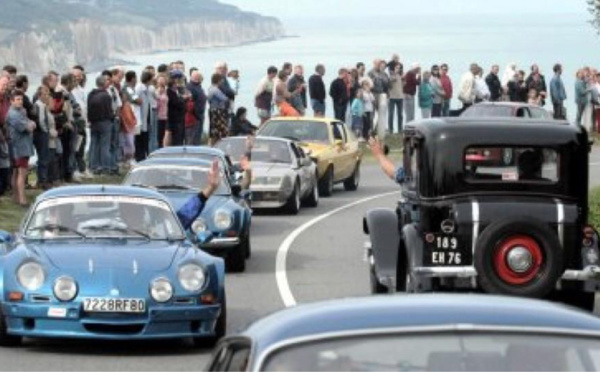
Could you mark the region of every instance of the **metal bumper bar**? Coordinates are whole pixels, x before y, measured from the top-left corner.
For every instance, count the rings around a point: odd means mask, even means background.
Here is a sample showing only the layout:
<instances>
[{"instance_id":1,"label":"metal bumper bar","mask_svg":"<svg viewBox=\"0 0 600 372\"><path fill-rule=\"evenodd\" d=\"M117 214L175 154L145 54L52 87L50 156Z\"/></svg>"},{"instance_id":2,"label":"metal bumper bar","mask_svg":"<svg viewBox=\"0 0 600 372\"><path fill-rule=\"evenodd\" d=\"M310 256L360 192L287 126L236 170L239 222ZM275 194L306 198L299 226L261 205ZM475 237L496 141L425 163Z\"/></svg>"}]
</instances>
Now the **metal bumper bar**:
<instances>
[{"instance_id":1,"label":"metal bumper bar","mask_svg":"<svg viewBox=\"0 0 600 372\"><path fill-rule=\"evenodd\" d=\"M417 267L412 270L417 276L441 278L446 277L457 277L464 278L475 277L478 275L476 269L472 266L463 266L459 267ZM562 280L575 281L600 280L600 266L588 266L582 270L566 270L562 277Z\"/></svg>"},{"instance_id":2,"label":"metal bumper bar","mask_svg":"<svg viewBox=\"0 0 600 372\"><path fill-rule=\"evenodd\" d=\"M202 248L227 248L234 247L240 244L240 238L238 237L234 237L232 238L216 238L210 241L209 243L202 245Z\"/></svg>"},{"instance_id":3,"label":"metal bumper bar","mask_svg":"<svg viewBox=\"0 0 600 372\"><path fill-rule=\"evenodd\" d=\"M600 279L600 266L588 266L582 270L568 270L564 273L562 278L563 280L578 281L585 281L589 280Z\"/></svg>"}]
</instances>

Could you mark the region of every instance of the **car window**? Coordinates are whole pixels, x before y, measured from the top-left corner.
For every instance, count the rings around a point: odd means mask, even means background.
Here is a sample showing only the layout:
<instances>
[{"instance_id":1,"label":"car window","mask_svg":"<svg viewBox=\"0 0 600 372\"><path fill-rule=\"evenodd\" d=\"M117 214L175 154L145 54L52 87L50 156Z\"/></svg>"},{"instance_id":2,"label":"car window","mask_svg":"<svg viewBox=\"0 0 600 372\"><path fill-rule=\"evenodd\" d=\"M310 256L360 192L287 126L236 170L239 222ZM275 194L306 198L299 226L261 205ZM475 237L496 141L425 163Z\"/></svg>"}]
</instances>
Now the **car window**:
<instances>
[{"instance_id":1,"label":"car window","mask_svg":"<svg viewBox=\"0 0 600 372\"><path fill-rule=\"evenodd\" d=\"M250 152L251 161L256 162L271 163L288 164L292 164L292 156L288 144L289 142L277 139L272 139L258 137L253 142ZM243 155L248 153L248 145L245 138L229 138L219 142L216 146L227 154L233 159L240 159Z\"/></svg>"},{"instance_id":2,"label":"car window","mask_svg":"<svg viewBox=\"0 0 600 372\"><path fill-rule=\"evenodd\" d=\"M177 239L182 239L184 235L177 218L167 203L159 200L125 196L110 195L94 196L89 195L57 198L43 201L37 205L24 231L25 236L32 239L59 239L88 237L117 238L150 238L158 240Z\"/></svg>"},{"instance_id":3,"label":"car window","mask_svg":"<svg viewBox=\"0 0 600 372\"><path fill-rule=\"evenodd\" d=\"M418 167L418 150L417 143L411 139L407 138L404 143L404 150L403 165L405 172L405 180L404 184L408 189L413 190L417 190L419 172Z\"/></svg>"},{"instance_id":4,"label":"car window","mask_svg":"<svg viewBox=\"0 0 600 372\"><path fill-rule=\"evenodd\" d=\"M200 192L208 183L208 175L209 169L196 166L184 166L173 164L156 165L140 166L133 169L125 179L124 184L149 187L155 188L159 190L178 190ZM226 195L230 194L230 190L228 184L221 173L221 181L215 194Z\"/></svg>"},{"instance_id":5,"label":"car window","mask_svg":"<svg viewBox=\"0 0 600 372\"><path fill-rule=\"evenodd\" d=\"M462 117L512 117L514 114L513 108L509 106L495 105L484 104L480 105L475 105L470 107L461 114Z\"/></svg>"},{"instance_id":6,"label":"car window","mask_svg":"<svg viewBox=\"0 0 600 372\"><path fill-rule=\"evenodd\" d=\"M530 108L531 116L532 118L537 119L549 119L550 117L550 115L546 110L538 108Z\"/></svg>"},{"instance_id":7,"label":"car window","mask_svg":"<svg viewBox=\"0 0 600 372\"><path fill-rule=\"evenodd\" d=\"M197 159L211 161L215 158L219 159L221 169L229 169L231 165L229 161L224 159L219 156L210 154L202 153L197 153L184 152L180 153L159 153L151 155L150 158L154 159L159 158L170 158L168 159L177 158Z\"/></svg>"},{"instance_id":8,"label":"car window","mask_svg":"<svg viewBox=\"0 0 600 372\"><path fill-rule=\"evenodd\" d=\"M474 182L480 181L485 182L511 183L526 182L533 182L554 183L558 181L559 175L558 165L559 161L557 152L553 149L549 149L529 147L473 147L467 149L464 161L464 167L467 181Z\"/></svg>"},{"instance_id":9,"label":"car window","mask_svg":"<svg viewBox=\"0 0 600 372\"><path fill-rule=\"evenodd\" d=\"M335 122L333 123L332 124L332 128L335 141L336 140L340 140L344 143L348 142L347 141L347 139L346 132L344 126L341 122Z\"/></svg>"},{"instance_id":10,"label":"car window","mask_svg":"<svg viewBox=\"0 0 600 372\"><path fill-rule=\"evenodd\" d=\"M456 334L434 334L413 336L391 335L351 337L322 340L293 345L277 350L268 356L260 369L266 371L362 371L385 370L437 371L519 371L530 370L539 371L598 370L600 339L530 334L458 333Z\"/></svg>"},{"instance_id":11,"label":"car window","mask_svg":"<svg viewBox=\"0 0 600 372\"><path fill-rule=\"evenodd\" d=\"M290 139L301 142L321 143L328 144L330 143L329 134L327 128L327 123L323 122L299 120L297 121L280 121L275 120L265 123L258 132L258 135L262 136L284 138Z\"/></svg>"}]
</instances>

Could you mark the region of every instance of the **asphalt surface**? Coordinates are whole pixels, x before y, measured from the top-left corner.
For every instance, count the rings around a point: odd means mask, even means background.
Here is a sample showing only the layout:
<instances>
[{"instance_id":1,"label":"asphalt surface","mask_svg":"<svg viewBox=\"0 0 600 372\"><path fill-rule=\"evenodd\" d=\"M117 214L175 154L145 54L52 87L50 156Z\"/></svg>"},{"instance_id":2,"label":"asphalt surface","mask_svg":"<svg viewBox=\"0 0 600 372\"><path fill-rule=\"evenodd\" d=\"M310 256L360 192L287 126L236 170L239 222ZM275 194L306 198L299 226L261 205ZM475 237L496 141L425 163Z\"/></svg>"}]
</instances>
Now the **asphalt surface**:
<instances>
[{"instance_id":1,"label":"asphalt surface","mask_svg":"<svg viewBox=\"0 0 600 372\"><path fill-rule=\"evenodd\" d=\"M399 193L375 199L349 207L324 218L299 234L290 246L285 267L290 291L296 303L304 303L342 297L368 295L369 287L367 265L364 259L362 217L368 209L380 207L394 208ZM361 186L357 192L346 192L341 185L337 186L333 197L321 200L319 207L302 209L298 216L287 216L280 214L259 213L254 216L252 232L252 257L244 274L227 274L228 318L228 333L239 331L253 321L284 307L275 273L277 252L288 236L301 226L322 215L334 210L376 195L399 191L399 187L383 176L375 164L364 164L362 170ZM175 370L201 370L209 359L211 350L195 348L183 341L122 342L59 341L28 340L23 347L15 349L0 349L0 370L18 371L23 370L65 371L80 370L170 371ZM590 185L600 186L600 149L594 149L590 163Z\"/></svg>"}]
</instances>

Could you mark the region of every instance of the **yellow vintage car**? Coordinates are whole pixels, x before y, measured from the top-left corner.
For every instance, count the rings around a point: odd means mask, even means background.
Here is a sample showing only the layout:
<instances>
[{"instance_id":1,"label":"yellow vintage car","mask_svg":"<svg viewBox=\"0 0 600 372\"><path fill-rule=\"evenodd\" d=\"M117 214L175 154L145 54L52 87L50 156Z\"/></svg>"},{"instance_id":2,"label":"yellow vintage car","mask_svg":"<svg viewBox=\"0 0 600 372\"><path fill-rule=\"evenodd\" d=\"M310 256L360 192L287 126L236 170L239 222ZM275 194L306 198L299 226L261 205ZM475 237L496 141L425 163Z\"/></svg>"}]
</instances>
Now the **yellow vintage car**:
<instances>
[{"instance_id":1,"label":"yellow vintage car","mask_svg":"<svg viewBox=\"0 0 600 372\"><path fill-rule=\"evenodd\" d=\"M277 137L290 139L298 142L307 155L311 157L317 164L317 175L319 182L319 192L321 196L328 196L332 195L334 184L343 183L346 190L351 191L357 190L360 180L360 166L362 158L362 151L357 139L350 129L342 122L335 119L323 118L287 118L274 118L263 124L258 132L259 136Z\"/></svg>"}]
</instances>

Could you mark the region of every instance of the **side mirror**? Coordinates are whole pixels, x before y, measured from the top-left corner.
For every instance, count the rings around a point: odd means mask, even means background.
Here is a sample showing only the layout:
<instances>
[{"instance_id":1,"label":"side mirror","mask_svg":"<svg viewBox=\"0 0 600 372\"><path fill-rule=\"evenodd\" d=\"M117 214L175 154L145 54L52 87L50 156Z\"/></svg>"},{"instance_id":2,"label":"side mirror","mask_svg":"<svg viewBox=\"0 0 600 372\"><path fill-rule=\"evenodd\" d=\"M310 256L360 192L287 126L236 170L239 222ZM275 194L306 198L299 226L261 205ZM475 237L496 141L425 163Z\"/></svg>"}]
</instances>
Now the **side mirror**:
<instances>
[{"instance_id":1,"label":"side mirror","mask_svg":"<svg viewBox=\"0 0 600 372\"><path fill-rule=\"evenodd\" d=\"M201 231L196 234L197 242L198 245L201 246L209 243L213 240L214 236L212 232L208 231Z\"/></svg>"},{"instance_id":2,"label":"side mirror","mask_svg":"<svg viewBox=\"0 0 600 372\"><path fill-rule=\"evenodd\" d=\"M236 197L240 197L242 191L242 187L240 184L236 183L236 184L231 185L231 189L232 195L234 195Z\"/></svg>"}]
</instances>

